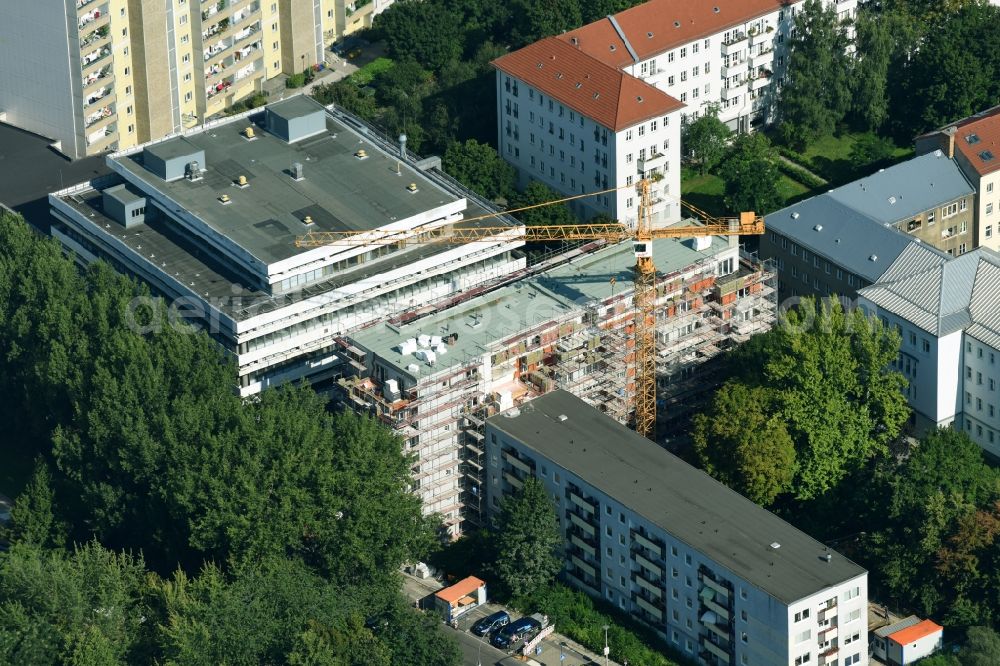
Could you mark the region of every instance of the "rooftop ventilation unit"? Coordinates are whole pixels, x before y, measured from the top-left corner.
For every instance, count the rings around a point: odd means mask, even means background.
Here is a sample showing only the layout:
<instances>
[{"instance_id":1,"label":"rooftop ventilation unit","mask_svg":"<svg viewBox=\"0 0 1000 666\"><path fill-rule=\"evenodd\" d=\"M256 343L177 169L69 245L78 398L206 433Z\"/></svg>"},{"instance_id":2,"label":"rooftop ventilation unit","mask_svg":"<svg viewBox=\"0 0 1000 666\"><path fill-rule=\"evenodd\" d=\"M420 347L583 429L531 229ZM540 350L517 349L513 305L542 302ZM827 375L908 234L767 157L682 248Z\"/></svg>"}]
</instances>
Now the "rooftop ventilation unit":
<instances>
[{"instance_id":1,"label":"rooftop ventilation unit","mask_svg":"<svg viewBox=\"0 0 1000 666\"><path fill-rule=\"evenodd\" d=\"M256 140L257 138L254 127L252 126L247 126L241 133L246 140L251 141Z\"/></svg>"},{"instance_id":2,"label":"rooftop ventilation unit","mask_svg":"<svg viewBox=\"0 0 1000 666\"><path fill-rule=\"evenodd\" d=\"M564 414L560 414L558 417L558 419L560 422L564 422L568 420L568 416Z\"/></svg>"},{"instance_id":3,"label":"rooftop ventilation unit","mask_svg":"<svg viewBox=\"0 0 1000 666\"><path fill-rule=\"evenodd\" d=\"M293 180L300 181L304 179L304 171L302 163L298 162L291 163L290 174Z\"/></svg>"},{"instance_id":4,"label":"rooftop ventilation unit","mask_svg":"<svg viewBox=\"0 0 1000 666\"><path fill-rule=\"evenodd\" d=\"M823 228L822 225L818 224L813 227L814 231L820 232Z\"/></svg>"},{"instance_id":5,"label":"rooftop ventilation unit","mask_svg":"<svg viewBox=\"0 0 1000 666\"><path fill-rule=\"evenodd\" d=\"M245 175L241 175L234 181L234 185L239 188L244 189L249 186L248 180Z\"/></svg>"},{"instance_id":6,"label":"rooftop ventilation unit","mask_svg":"<svg viewBox=\"0 0 1000 666\"><path fill-rule=\"evenodd\" d=\"M302 220L303 224L307 226L311 226L315 223L313 219L310 215L306 215Z\"/></svg>"},{"instance_id":7,"label":"rooftop ventilation unit","mask_svg":"<svg viewBox=\"0 0 1000 666\"><path fill-rule=\"evenodd\" d=\"M354 156L358 159L362 160L367 158L368 156L365 150L366 149L358 149L354 154Z\"/></svg>"},{"instance_id":8,"label":"rooftop ventilation unit","mask_svg":"<svg viewBox=\"0 0 1000 666\"><path fill-rule=\"evenodd\" d=\"M890 205L894 205L895 204L897 200L895 196L890 196L888 199L888 201Z\"/></svg>"},{"instance_id":9,"label":"rooftop ventilation unit","mask_svg":"<svg viewBox=\"0 0 1000 666\"><path fill-rule=\"evenodd\" d=\"M869 261L874 262L875 262L879 259L878 258L876 254L873 254L869 256Z\"/></svg>"},{"instance_id":10,"label":"rooftop ventilation unit","mask_svg":"<svg viewBox=\"0 0 1000 666\"><path fill-rule=\"evenodd\" d=\"M419 191L418 187L417 187L416 183L410 183L406 188L411 194Z\"/></svg>"},{"instance_id":11,"label":"rooftop ventilation unit","mask_svg":"<svg viewBox=\"0 0 1000 666\"><path fill-rule=\"evenodd\" d=\"M791 215L792 219L798 219L800 215L798 212L792 212Z\"/></svg>"},{"instance_id":12,"label":"rooftop ventilation unit","mask_svg":"<svg viewBox=\"0 0 1000 666\"><path fill-rule=\"evenodd\" d=\"M222 194L216 199L223 205L228 205L232 202L231 201L230 197L226 194Z\"/></svg>"},{"instance_id":13,"label":"rooftop ventilation unit","mask_svg":"<svg viewBox=\"0 0 1000 666\"><path fill-rule=\"evenodd\" d=\"M196 182L202 180L202 172L198 161L191 161L186 164L185 169L185 178L192 182Z\"/></svg>"},{"instance_id":14,"label":"rooftop ventilation unit","mask_svg":"<svg viewBox=\"0 0 1000 666\"><path fill-rule=\"evenodd\" d=\"M771 549L776 550L780 548L781 544L778 542L773 542L769 545Z\"/></svg>"}]
</instances>

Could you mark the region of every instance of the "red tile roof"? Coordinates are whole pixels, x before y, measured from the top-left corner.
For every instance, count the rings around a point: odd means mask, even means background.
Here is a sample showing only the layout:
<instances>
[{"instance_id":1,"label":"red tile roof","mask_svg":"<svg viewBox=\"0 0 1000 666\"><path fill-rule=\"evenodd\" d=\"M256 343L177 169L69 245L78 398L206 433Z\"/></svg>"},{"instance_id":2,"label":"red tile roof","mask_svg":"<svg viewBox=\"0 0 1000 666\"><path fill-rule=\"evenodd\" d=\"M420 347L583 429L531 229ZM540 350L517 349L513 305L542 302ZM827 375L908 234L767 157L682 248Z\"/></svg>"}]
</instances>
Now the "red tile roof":
<instances>
[{"instance_id":1,"label":"red tile roof","mask_svg":"<svg viewBox=\"0 0 1000 666\"><path fill-rule=\"evenodd\" d=\"M956 123L955 146L965 157L981 177L1000 169L1000 107L996 107L978 116L974 116ZM984 159L983 154L987 151L993 155L992 159Z\"/></svg>"},{"instance_id":2,"label":"red tile roof","mask_svg":"<svg viewBox=\"0 0 1000 666\"><path fill-rule=\"evenodd\" d=\"M434 595L438 598L450 604L456 603L463 598L476 591L486 583L475 577L470 576L449 587L439 591Z\"/></svg>"},{"instance_id":3,"label":"red tile roof","mask_svg":"<svg viewBox=\"0 0 1000 666\"><path fill-rule=\"evenodd\" d=\"M574 110L615 131L619 131L653 117L660 116L683 107L681 102L652 86L592 57L583 51L557 38L549 37L492 61L495 67L525 82Z\"/></svg>"},{"instance_id":4,"label":"red tile roof","mask_svg":"<svg viewBox=\"0 0 1000 666\"><path fill-rule=\"evenodd\" d=\"M712 35L779 9L789 4L791 0L650 0L613 16L641 61L677 47ZM612 66L623 67L633 61L609 18L605 18L559 36L559 39L575 45L589 54Z\"/></svg>"},{"instance_id":5,"label":"red tile roof","mask_svg":"<svg viewBox=\"0 0 1000 666\"><path fill-rule=\"evenodd\" d=\"M942 631L942 627L930 620L923 620L922 622L900 630L887 637L900 645L906 645L933 634Z\"/></svg>"}]
</instances>

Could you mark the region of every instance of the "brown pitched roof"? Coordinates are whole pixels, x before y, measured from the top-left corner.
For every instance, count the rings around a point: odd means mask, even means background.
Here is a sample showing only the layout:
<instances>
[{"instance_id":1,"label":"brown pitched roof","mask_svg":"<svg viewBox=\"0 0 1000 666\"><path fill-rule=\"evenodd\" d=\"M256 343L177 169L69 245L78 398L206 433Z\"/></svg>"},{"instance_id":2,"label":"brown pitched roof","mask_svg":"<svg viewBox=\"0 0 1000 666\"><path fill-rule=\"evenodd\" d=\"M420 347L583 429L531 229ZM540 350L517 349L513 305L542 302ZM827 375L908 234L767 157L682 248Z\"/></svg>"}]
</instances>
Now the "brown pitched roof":
<instances>
[{"instance_id":1,"label":"brown pitched roof","mask_svg":"<svg viewBox=\"0 0 1000 666\"><path fill-rule=\"evenodd\" d=\"M681 102L654 87L595 58L559 39L549 37L492 61L495 67L525 82L574 110L615 131L619 131L650 118L656 117L683 107Z\"/></svg>"},{"instance_id":2,"label":"brown pitched roof","mask_svg":"<svg viewBox=\"0 0 1000 666\"><path fill-rule=\"evenodd\" d=\"M981 177L1000 169L1000 105L985 112L956 123L955 146L965 157Z\"/></svg>"},{"instance_id":3,"label":"brown pitched roof","mask_svg":"<svg viewBox=\"0 0 1000 666\"><path fill-rule=\"evenodd\" d=\"M650 0L644 3L613 15L640 61L693 41L713 35L730 27L739 25L790 4L789 0ZM621 67L633 62L629 52L609 19L604 18L570 32L560 35L559 39L575 45L591 55L612 66Z\"/></svg>"}]
</instances>

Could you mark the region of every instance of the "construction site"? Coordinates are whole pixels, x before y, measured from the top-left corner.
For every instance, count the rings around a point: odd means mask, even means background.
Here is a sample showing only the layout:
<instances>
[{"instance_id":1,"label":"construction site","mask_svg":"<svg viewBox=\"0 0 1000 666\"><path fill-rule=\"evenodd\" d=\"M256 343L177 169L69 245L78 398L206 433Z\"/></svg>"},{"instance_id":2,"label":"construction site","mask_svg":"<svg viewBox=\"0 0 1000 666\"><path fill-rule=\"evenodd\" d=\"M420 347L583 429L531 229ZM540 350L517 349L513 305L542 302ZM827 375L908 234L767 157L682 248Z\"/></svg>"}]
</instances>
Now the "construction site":
<instances>
[{"instance_id":1,"label":"construction site","mask_svg":"<svg viewBox=\"0 0 1000 666\"><path fill-rule=\"evenodd\" d=\"M634 419L636 383L636 314L634 280L635 253L632 244L593 242L562 253L506 279L505 284L447 299L338 339L337 344L351 374L339 379L340 399L351 408L371 413L398 433L414 459L412 489L422 498L425 513L439 513L451 538L482 524L485 508L483 425L488 417L555 389L566 389L624 424ZM657 265L655 305L657 424L660 433L671 433L703 395L718 384L712 374L694 370L723 351L772 326L776 311L775 268L740 250L737 236L653 240Z\"/></svg>"}]
</instances>

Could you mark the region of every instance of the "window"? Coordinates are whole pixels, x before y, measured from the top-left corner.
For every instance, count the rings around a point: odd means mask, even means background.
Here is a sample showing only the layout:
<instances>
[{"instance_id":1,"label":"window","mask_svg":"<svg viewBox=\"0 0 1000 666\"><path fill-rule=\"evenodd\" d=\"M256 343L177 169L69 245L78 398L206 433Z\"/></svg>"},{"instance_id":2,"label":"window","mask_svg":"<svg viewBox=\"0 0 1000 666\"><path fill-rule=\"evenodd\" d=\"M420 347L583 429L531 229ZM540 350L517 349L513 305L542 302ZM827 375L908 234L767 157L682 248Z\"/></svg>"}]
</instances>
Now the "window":
<instances>
[{"instance_id":1,"label":"window","mask_svg":"<svg viewBox=\"0 0 1000 666\"><path fill-rule=\"evenodd\" d=\"M806 641L811 638L811 629L807 629L807 630L800 632L795 635L794 643L801 643Z\"/></svg>"},{"instance_id":2,"label":"window","mask_svg":"<svg viewBox=\"0 0 1000 666\"><path fill-rule=\"evenodd\" d=\"M860 595L860 587L855 587L849 590L844 593L844 601L847 601L857 597Z\"/></svg>"},{"instance_id":3,"label":"window","mask_svg":"<svg viewBox=\"0 0 1000 666\"><path fill-rule=\"evenodd\" d=\"M798 666L809 663L811 658L811 653L807 653L795 658L795 665Z\"/></svg>"},{"instance_id":4,"label":"window","mask_svg":"<svg viewBox=\"0 0 1000 666\"><path fill-rule=\"evenodd\" d=\"M687 70L683 70L680 75L680 81L683 82L687 80Z\"/></svg>"},{"instance_id":5,"label":"window","mask_svg":"<svg viewBox=\"0 0 1000 666\"><path fill-rule=\"evenodd\" d=\"M672 76L668 76L668 86L673 86L675 83L675 77L671 75Z\"/></svg>"},{"instance_id":6,"label":"window","mask_svg":"<svg viewBox=\"0 0 1000 666\"><path fill-rule=\"evenodd\" d=\"M687 100L687 93L681 93L680 100L682 102L686 102Z\"/></svg>"},{"instance_id":7,"label":"window","mask_svg":"<svg viewBox=\"0 0 1000 666\"><path fill-rule=\"evenodd\" d=\"M930 352L930 342L926 338L922 338L921 341L922 350L925 354Z\"/></svg>"},{"instance_id":8,"label":"window","mask_svg":"<svg viewBox=\"0 0 1000 666\"><path fill-rule=\"evenodd\" d=\"M692 44L691 50L692 54L697 53L698 53L699 49L699 45L696 41L694 44Z\"/></svg>"},{"instance_id":9,"label":"window","mask_svg":"<svg viewBox=\"0 0 1000 666\"><path fill-rule=\"evenodd\" d=\"M682 58L686 57L687 53L687 48L683 46L680 50L680 57Z\"/></svg>"},{"instance_id":10,"label":"window","mask_svg":"<svg viewBox=\"0 0 1000 666\"><path fill-rule=\"evenodd\" d=\"M849 623L860 619L861 615L861 609L855 609L848 614L846 622Z\"/></svg>"}]
</instances>

